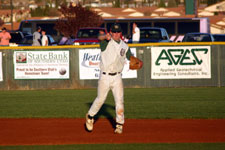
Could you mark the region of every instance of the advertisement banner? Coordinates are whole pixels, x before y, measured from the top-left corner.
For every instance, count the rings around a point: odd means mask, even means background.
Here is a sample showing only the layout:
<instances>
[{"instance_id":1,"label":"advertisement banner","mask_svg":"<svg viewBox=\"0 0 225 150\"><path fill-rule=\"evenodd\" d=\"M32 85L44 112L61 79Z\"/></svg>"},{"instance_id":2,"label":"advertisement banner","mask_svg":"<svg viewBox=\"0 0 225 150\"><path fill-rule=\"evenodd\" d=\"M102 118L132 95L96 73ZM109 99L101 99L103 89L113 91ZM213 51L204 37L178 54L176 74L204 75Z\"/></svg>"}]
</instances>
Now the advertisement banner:
<instances>
[{"instance_id":1,"label":"advertisement banner","mask_svg":"<svg viewBox=\"0 0 225 150\"><path fill-rule=\"evenodd\" d=\"M79 52L79 68L80 74L79 72L80 79L84 80L85 79L99 79L100 69L99 65L100 63L100 49L80 49ZM124 67L122 74L122 78L137 78L137 71L135 70L130 70L129 67L129 62L128 59ZM131 48L131 51L134 56L136 56L136 48Z\"/></svg>"},{"instance_id":2,"label":"advertisement banner","mask_svg":"<svg viewBox=\"0 0 225 150\"><path fill-rule=\"evenodd\" d=\"M207 79L211 78L211 51L210 46L182 46L178 47L152 47L151 50L151 79Z\"/></svg>"},{"instance_id":3,"label":"advertisement banner","mask_svg":"<svg viewBox=\"0 0 225 150\"><path fill-rule=\"evenodd\" d=\"M69 51L14 51L14 78L17 79L69 79Z\"/></svg>"},{"instance_id":4,"label":"advertisement banner","mask_svg":"<svg viewBox=\"0 0 225 150\"><path fill-rule=\"evenodd\" d=\"M2 64L2 52L0 52L0 81L3 81L3 72L2 69L3 71Z\"/></svg>"}]
</instances>

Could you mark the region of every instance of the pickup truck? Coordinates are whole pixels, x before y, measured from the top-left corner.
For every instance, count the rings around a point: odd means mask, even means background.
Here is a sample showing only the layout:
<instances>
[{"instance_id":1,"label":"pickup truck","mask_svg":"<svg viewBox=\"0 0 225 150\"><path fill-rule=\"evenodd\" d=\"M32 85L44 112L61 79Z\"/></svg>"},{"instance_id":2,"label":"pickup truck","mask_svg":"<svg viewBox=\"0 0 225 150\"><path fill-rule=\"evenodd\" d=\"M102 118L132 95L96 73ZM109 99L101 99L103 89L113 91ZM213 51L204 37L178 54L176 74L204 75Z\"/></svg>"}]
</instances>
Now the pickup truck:
<instances>
[{"instance_id":1,"label":"pickup truck","mask_svg":"<svg viewBox=\"0 0 225 150\"><path fill-rule=\"evenodd\" d=\"M77 33L76 39L72 42L74 42L74 45L83 45L98 44L99 42L98 38L99 32L100 31L104 31L106 34L107 32L105 28L95 27L90 27L88 28L80 28L78 32Z\"/></svg>"},{"instance_id":2,"label":"pickup truck","mask_svg":"<svg viewBox=\"0 0 225 150\"><path fill-rule=\"evenodd\" d=\"M165 42L171 42L170 40L167 32L166 29L158 27L139 27L140 31L140 39L139 43L148 43ZM128 43L132 43L132 39L129 39Z\"/></svg>"},{"instance_id":3,"label":"pickup truck","mask_svg":"<svg viewBox=\"0 0 225 150\"><path fill-rule=\"evenodd\" d=\"M182 41L183 42L213 42L214 40L214 38L212 34L208 33L189 33L185 34L185 35Z\"/></svg>"}]
</instances>

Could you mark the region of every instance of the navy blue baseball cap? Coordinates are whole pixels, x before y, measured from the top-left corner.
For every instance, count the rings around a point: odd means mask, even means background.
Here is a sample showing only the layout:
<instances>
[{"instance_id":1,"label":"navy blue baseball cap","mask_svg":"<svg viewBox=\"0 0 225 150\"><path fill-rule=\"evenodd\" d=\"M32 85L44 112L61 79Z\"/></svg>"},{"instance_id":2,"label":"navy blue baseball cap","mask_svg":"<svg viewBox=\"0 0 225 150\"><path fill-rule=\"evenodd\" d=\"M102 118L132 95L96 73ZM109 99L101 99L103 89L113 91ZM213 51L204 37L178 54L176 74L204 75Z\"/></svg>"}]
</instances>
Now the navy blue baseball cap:
<instances>
[{"instance_id":1,"label":"navy blue baseball cap","mask_svg":"<svg viewBox=\"0 0 225 150\"><path fill-rule=\"evenodd\" d=\"M111 28L111 32L122 32L122 29L120 25L116 23L112 25Z\"/></svg>"}]
</instances>

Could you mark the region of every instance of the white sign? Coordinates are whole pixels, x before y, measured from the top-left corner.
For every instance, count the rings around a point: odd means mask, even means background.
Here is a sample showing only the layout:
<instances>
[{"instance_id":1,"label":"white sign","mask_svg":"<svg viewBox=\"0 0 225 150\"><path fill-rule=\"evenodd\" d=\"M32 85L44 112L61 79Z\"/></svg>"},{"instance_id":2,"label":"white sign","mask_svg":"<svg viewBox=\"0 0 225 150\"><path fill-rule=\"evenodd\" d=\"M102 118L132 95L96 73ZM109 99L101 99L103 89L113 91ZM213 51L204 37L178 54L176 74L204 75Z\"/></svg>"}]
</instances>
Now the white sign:
<instances>
[{"instance_id":1,"label":"white sign","mask_svg":"<svg viewBox=\"0 0 225 150\"><path fill-rule=\"evenodd\" d=\"M69 51L15 51L14 54L14 78L17 79L69 79Z\"/></svg>"},{"instance_id":2,"label":"white sign","mask_svg":"<svg viewBox=\"0 0 225 150\"><path fill-rule=\"evenodd\" d=\"M183 46L181 47L152 47L151 50L151 78L154 79L198 79L211 78L211 51L210 46Z\"/></svg>"},{"instance_id":3,"label":"white sign","mask_svg":"<svg viewBox=\"0 0 225 150\"><path fill-rule=\"evenodd\" d=\"M79 63L80 79L99 79L100 69L99 65L100 63L100 49L80 49L79 52ZM135 70L130 70L129 67L129 62L128 59L124 67L122 74L122 78L137 78L137 71ZM136 48L131 48L131 52L135 57L136 55Z\"/></svg>"},{"instance_id":4,"label":"white sign","mask_svg":"<svg viewBox=\"0 0 225 150\"><path fill-rule=\"evenodd\" d=\"M2 66L2 52L0 52L0 81L3 81L3 74L2 69L3 71Z\"/></svg>"}]
</instances>

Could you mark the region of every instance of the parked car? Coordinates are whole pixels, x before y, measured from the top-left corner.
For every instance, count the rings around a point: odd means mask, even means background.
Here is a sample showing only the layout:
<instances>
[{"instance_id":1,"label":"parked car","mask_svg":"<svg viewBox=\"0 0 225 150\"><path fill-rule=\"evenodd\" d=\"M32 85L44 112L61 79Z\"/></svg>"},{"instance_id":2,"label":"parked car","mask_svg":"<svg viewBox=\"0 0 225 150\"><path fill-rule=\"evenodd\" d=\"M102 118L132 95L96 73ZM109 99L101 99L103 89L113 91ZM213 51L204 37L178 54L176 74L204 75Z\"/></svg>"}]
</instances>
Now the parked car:
<instances>
[{"instance_id":1,"label":"parked car","mask_svg":"<svg viewBox=\"0 0 225 150\"><path fill-rule=\"evenodd\" d=\"M64 37L66 36L62 37L58 44L59 45L73 45L75 40L75 38L71 37Z\"/></svg>"},{"instance_id":2,"label":"parked car","mask_svg":"<svg viewBox=\"0 0 225 150\"><path fill-rule=\"evenodd\" d=\"M20 31L9 31L9 32L11 36L11 38L9 42L11 43L9 44L17 44L21 42L21 41L27 34Z\"/></svg>"},{"instance_id":3,"label":"parked car","mask_svg":"<svg viewBox=\"0 0 225 150\"><path fill-rule=\"evenodd\" d=\"M213 36L211 35L213 34L207 33L189 33L185 34L185 35L182 41L183 42L213 42L214 40Z\"/></svg>"},{"instance_id":4,"label":"parked car","mask_svg":"<svg viewBox=\"0 0 225 150\"><path fill-rule=\"evenodd\" d=\"M225 34L213 34L214 40L214 41L221 42L225 42Z\"/></svg>"},{"instance_id":5,"label":"parked car","mask_svg":"<svg viewBox=\"0 0 225 150\"><path fill-rule=\"evenodd\" d=\"M167 32L166 29L158 27L141 27L139 28L140 30L140 39L139 43L149 43L164 42L171 42L170 40ZM132 39L129 39L128 43L132 43Z\"/></svg>"},{"instance_id":6,"label":"parked car","mask_svg":"<svg viewBox=\"0 0 225 150\"><path fill-rule=\"evenodd\" d=\"M26 35L18 45L19 46L32 46L33 42L33 35L27 35L27 37ZM55 41L54 40L51 35L47 35L49 43L49 46L56 46L57 45Z\"/></svg>"},{"instance_id":7,"label":"parked car","mask_svg":"<svg viewBox=\"0 0 225 150\"><path fill-rule=\"evenodd\" d=\"M74 42L74 45L82 45L97 44L99 43L98 37L99 33L101 30L105 32L105 33L107 32L105 28L95 27L92 27L88 28L80 28L77 33L77 35L73 42Z\"/></svg>"}]
</instances>

